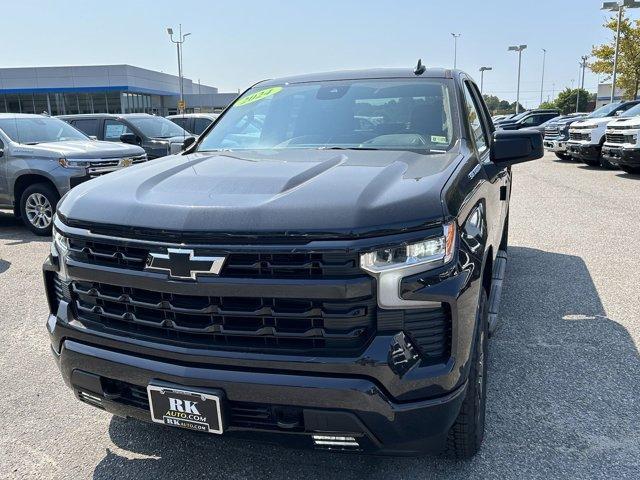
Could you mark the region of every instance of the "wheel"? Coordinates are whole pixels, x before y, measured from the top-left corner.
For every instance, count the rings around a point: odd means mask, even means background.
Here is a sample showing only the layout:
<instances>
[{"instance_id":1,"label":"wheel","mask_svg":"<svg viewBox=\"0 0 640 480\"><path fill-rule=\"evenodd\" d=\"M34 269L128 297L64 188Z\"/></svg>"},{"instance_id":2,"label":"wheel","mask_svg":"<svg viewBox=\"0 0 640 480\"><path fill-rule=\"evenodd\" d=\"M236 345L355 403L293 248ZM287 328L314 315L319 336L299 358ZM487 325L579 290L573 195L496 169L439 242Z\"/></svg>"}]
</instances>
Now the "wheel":
<instances>
[{"instance_id":1,"label":"wheel","mask_svg":"<svg viewBox=\"0 0 640 480\"><path fill-rule=\"evenodd\" d=\"M24 223L34 234L45 236L51 234L53 216L59 197L58 193L50 186L46 184L40 183L27 187L21 196L20 205L21 216Z\"/></svg>"},{"instance_id":2,"label":"wheel","mask_svg":"<svg viewBox=\"0 0 640 480\"><path fill-rule=\"evenodd\" d=\"M483 289L480 300L479 311L479 323L476 335L474 349L467 388L460 412L448 434L445 452L448 456L461 459L471 457L477 453L483 440L485 427L486 389L488 350L488 309L487 292Z\"/></svg>"},{"instance_id":3,"label":"wheel","mask_svg":"<svg viewBox=\"0 0 640 480\"><path fill-rule=\"evenodd\" d=\"M625 165L621 165L620 168L625 172L629 174L640 174L640 167L629 166Z\"/></svg>"},{"instance_id":4,"label":"wheel","mask_svg":"<svg viewBox=\"0 0 640 480\"><path fill-rule=\"evenodd\" d=\"M557 158L562 160L567 161L572 159L571 155L556 152L555 154Z\"/></svg>"}]
</instances>

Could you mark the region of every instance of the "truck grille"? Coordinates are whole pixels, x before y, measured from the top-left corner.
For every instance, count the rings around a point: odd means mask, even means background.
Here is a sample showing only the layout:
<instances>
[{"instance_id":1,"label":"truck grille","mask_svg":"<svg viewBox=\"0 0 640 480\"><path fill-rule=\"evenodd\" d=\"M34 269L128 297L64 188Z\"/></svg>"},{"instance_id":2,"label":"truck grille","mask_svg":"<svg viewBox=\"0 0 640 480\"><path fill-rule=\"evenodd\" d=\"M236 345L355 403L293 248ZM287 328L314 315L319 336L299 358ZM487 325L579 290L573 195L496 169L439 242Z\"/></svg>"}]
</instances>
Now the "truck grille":
<instances>
[{"instance_id":1,"label":"truck grille","mask_svg":"<svg viewBox=\"0 0 640 480\"><path fill-rule=\"evenodd\" d=\"M259 278L283 278L354 277L362 275L357 253L275 253L228 253L220 276L230 277ZM69 238L69 246L71 258L84 263L141 271L145 266L150 251L166 253L162 248L130 246L122 244L113 244L78 238ZM196 249L195 255L225 255L225 252Z\"/></svg>"},{"instance_id":2,"label":"truck grille","mask_svg":"<svg viewBox=\"0 0 640 480\"><path fill-rule=\"evenodd\" d=\"M131 165L146 162L148 157L144 153L143 155L119 158L104 160L90 162L89 166L87 169L89 176L93 178L119 169Z\"/></svg>"},{"instance_id":3,"label":"truck grille","mask_svg":"<svg viewBox=\"0 0 640 480\"><path fill-rule=\"evenodd\" d=\"M552 127L546 127L544 131L544 137L554 137L559 135L560 131L559 127L555 126L550 126Z\"/></svg>"},{"instance_id":4,"label":"truck grille","mask_svg":"<svg viewBox=\"0 0 640 480\"><path fill-rule=\"evenodd\" d=\"M240 348L252 350L320 354L324 351L346 354L355 354L363 348L375 332L376 304L375 298L364 298L353 300L319 300L267 298L214 297L172 294L90 282L72 282L71 287L72 304L78 319L120 334L191 346L195 348Z\"/></svg>"},{"instance_id":5,"label":"truck grille","mask_svg":"<svg viewBox=\"0 0 640 480\"><path fill-rule=\"evenodd\" d=\"M606 133L606 142L611 143L621 144L626 143L630 141L630 138L623 134L617 133Z\"/></svg>"},{"instance_id":6,"label":"truck grille","mask_svg":"<svg viewBox=\"0 0 640 480\"><path fill-rule=\"evenodd\" d=\"M590 133L570 132L570 140L585 141L589 141L591 137Z\"/></svg>"}]
</instances>

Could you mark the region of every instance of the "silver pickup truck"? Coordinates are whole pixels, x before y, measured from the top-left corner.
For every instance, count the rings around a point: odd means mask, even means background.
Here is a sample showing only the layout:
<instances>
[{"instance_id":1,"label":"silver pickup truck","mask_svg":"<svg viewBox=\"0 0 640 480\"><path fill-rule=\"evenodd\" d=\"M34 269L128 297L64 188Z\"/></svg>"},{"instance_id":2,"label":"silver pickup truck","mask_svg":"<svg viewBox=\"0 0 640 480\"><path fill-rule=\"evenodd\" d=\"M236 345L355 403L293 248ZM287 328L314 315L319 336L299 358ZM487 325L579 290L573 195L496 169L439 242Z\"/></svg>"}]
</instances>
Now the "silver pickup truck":
<instances>
[{"instance_id":1,"label":"silver pickup truck","mask_svg":"<svg viewBox=\"0 0 640 480\"><path fill-rule=\"evenodd\" d=\"M13 209L14 214L22 219L29 229L39 235L47 235L51 233L53 215L58 201L64 194L76 185L90 179L136 163L147 161L146 152L138 146L93 140L67 123L41 114L0 114L0 208Z\"/></svg>"}]
</instances>

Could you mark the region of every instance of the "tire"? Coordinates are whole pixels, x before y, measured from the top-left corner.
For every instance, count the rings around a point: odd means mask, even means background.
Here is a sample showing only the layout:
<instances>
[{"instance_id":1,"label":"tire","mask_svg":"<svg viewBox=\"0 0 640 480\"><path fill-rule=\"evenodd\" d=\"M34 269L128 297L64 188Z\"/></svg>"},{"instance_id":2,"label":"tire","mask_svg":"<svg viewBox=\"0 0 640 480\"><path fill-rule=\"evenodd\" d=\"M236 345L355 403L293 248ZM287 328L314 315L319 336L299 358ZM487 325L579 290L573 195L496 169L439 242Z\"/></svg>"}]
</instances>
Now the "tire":
<instances>
[{"instance_id":1,"label":"tire","mask_svg":"<svg viewBox=\"0 0 640 480\"><path fill-rule=\"evenodd\" d=\"M445 452L447 456L460 459L470 458L478 452L484 437L485 424L487 367L488 353L488 307L487 292L483 289L480 300L478 330L476 335L467 388L460 412L448 434Z\"/></svg>"},{"instance_id":2,"label":"tire","mask_svg":"<svg viewBox=\"0 0 640 480\"><path fill-rule=\"evenodd\" d=\"M633 174L637 175L640 174L640 167L638 167L622 165L622 166L619 167L625 172L629 174Z\"/></svg>"},{"instance_id":3,"label":"tire","mask_svg":"<svg viewBox=\"0 0 640 480\"><path fill-rule=\"evenodd\" d=\"M557 158L561 160L566 161L572 160L572 156L567 154L561 153L556 152L555 154Z\"/></svg>"},{"instance_id":4,"label":"tire","mask_svg":"<svg viewBox=\"0 0 640 480\"><path fill-rule=\"evenodd\" d=\"M43 183L39 183L28 186L22 194L20 201L20 211L23 222L35 235L46 236L51 234L53 218L59 197L58 193L49 185Z\"/></svg>"}]
</instances>

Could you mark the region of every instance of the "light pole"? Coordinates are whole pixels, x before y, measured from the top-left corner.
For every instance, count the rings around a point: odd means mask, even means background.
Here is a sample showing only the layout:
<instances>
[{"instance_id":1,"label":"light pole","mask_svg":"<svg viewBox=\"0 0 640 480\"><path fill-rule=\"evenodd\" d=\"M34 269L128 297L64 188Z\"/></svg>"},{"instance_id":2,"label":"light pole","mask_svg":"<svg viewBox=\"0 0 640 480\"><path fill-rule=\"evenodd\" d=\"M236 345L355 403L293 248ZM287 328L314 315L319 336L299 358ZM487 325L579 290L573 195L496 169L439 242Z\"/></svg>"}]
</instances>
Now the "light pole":
<instances>
[{"instance_id":1,"label":"light pole","mask_svg":"<svg viewBox=\"0 0 640 480\"><path fill-rule=\"evenodd\" d=\"M481 74L481 81L480 90L481 96L483 93L483 80L484 72L492 70L492 67L482 66L479 70Z\"/></svg>"},{"instance_id":2,"label":"light pole","mask_svg":"<svg viewBox=\"0 0 640 480\"><path fill-rule=\"evenodd\" d=\"M540 104L542 103L543 99L544 76L545 72L545 66L546 54L547 50L543 48L542 51L543 52L542 69L541 87L540 92Z\"/></svg>"},{"instance_id":3,"label":"light pole","mask_svg":"<svg viewBox=\"0 0 640 480\"><path fill-rule=\"evenodd\" d=\"M618 13L617 24L616 42L615 49L613 69L611 95L610 102L613 103L615 98L615 90L617 74L617 69L619 49L620 32L623 10L625 7L630 8L640 8L640 1L636 0L618 0L614 1L603 2L601 9Z\"/></svg>"},{"instance_id":4,"label":"light pole","mask_svg":"<svg viewBox=\"0 0 640 480\"><path fill-rule=\"evenodd\" d=\"M578 113L579 109L579 105L580 93L584 88L585 69L587 65L587 61L588 57L587 55L581 57L582 62L581 60L580 66L582 70L581 85L577 92L576 109L576 113Z\"/></svg>"},{"instance_id":5,"label":"light pole","mask_svg":"<svg viewBox=\"0 0 640 480\"><path fill-rule=\"evenodd\" d=\"M462 35L458 33L451 33L454 39L454 64L453 68L456 69L457 65L457 39Z\"/></svg>"},{"instance_id":6,"label":"light pole","mask_svg":"<svg viewBox=\"0 0 640 480\"><path fill-rule=\"evenodd\" d=\"M509 46L508 51L518 51L518 65L517 86L516 109L516 114L520 113L519 112L519 99L520 87L521 65L521 59L522 51L527 48L527 45L520 45L516 46Z\"/></svg>"},{"instance_id":7,"label":"light pole","mask_svg":"<svg viewBox=\"0 0 640 480\"><path fill-rule=\"evenodd\" d=\"M184 103L183 75L182 60L182 46L187 36L191 35L191 33L182 34L181 25L179 23L179 29L178 40L174 40L173 35L173 30L171 27L167 28L167 32L170 36L171 41L176 44L178 61L179 86L180 90L180 98L179 109L180 113L184 113L185 104Z\"/></svg>"}]
</instances>

